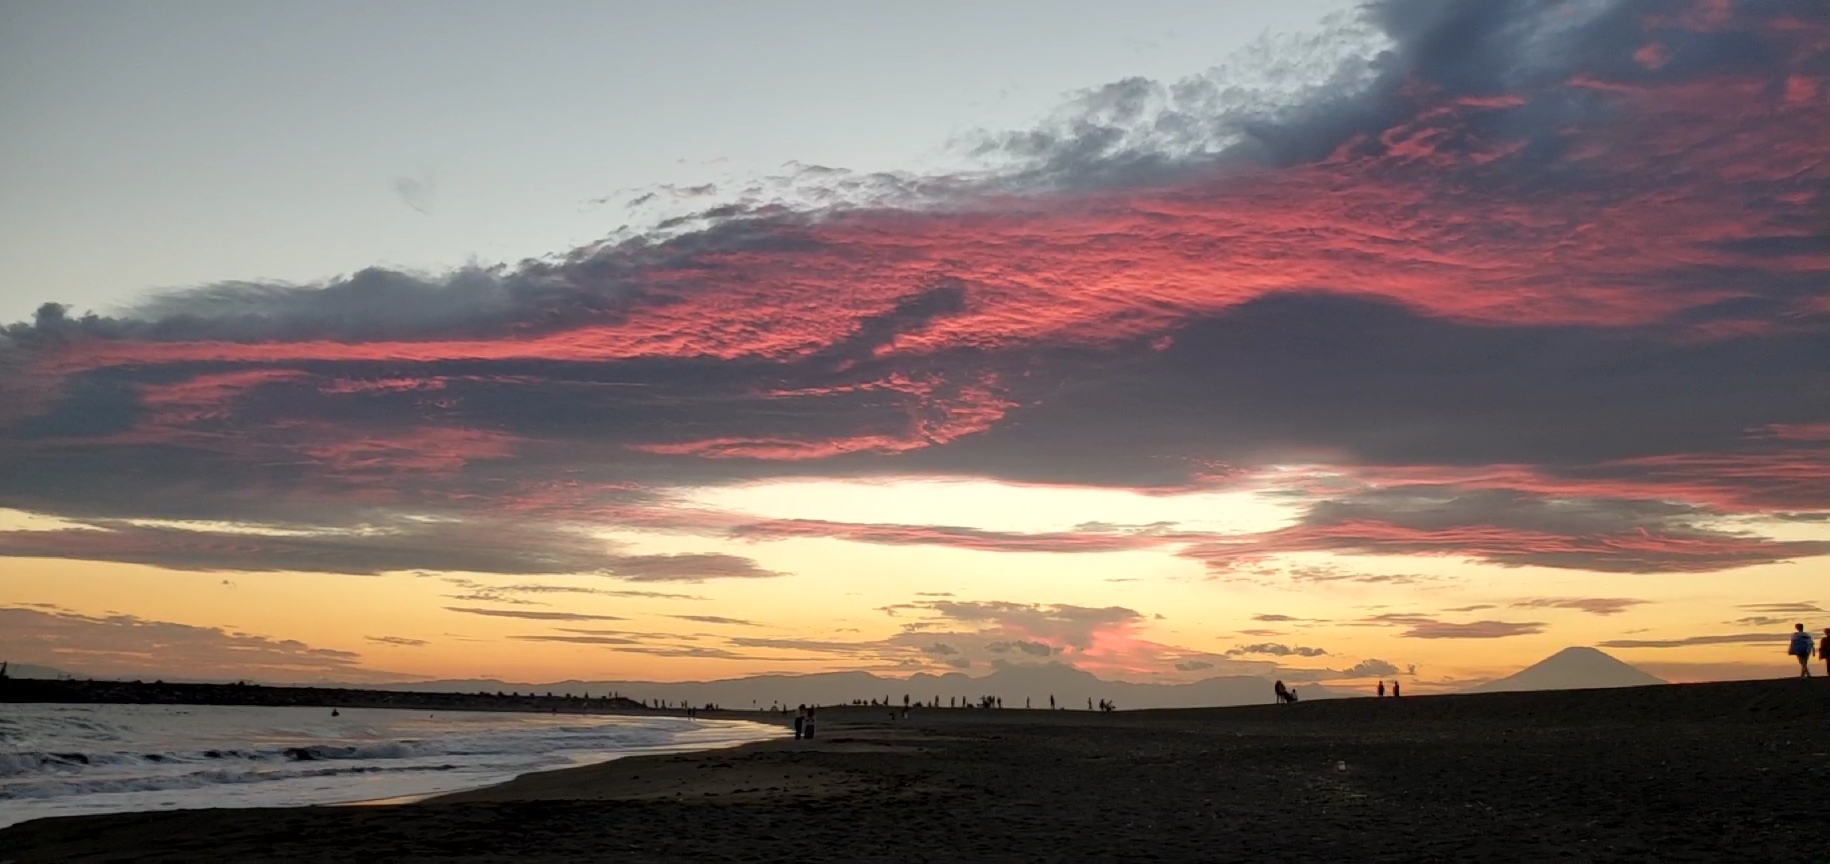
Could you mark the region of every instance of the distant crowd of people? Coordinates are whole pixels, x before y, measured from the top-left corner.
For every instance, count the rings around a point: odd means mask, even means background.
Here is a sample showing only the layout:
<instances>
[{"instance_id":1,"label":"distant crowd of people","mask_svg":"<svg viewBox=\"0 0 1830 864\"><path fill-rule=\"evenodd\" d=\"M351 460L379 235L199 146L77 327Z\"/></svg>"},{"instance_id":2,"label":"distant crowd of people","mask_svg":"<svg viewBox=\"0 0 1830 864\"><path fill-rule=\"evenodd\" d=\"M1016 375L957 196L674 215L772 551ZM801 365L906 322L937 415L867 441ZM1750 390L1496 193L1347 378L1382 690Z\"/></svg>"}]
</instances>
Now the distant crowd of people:
<instances>
[{"instance_id":1,"label":"distant crowd of people","mask_svg":"<svg viewBox=\"0 0 1830 864\"><path fill-rule=\"evenodd\" d=\"M1830 676L1830 628L1825 628L1823 637L1814 644L1811 634L1807 632L1803 623L1797 623L1788 646L1788 654L1796 659L1799 665L1801 678L1811 677L1810 667L1813 656L1824 661L1826 676Z\"/></svg>"}]
</instances>

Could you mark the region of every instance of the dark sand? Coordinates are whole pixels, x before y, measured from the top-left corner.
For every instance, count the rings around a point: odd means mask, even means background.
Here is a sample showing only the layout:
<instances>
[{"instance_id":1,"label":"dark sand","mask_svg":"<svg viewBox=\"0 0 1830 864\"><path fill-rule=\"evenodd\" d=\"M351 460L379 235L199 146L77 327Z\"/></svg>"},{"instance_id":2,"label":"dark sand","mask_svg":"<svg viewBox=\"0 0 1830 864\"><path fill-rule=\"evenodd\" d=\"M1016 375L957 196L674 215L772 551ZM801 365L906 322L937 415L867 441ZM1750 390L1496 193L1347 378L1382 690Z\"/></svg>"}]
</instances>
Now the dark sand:
<instances>
[{"instance_id":1,"label":"dark sand","mask_svg":"<svg viewBox=\"0 0 1830 864\"><path fill-rule=\"evenodd\" d=\"M1279 861L1830 861L1830 683L1820 678L1600 691L1315 702L1295 706L1136 712L927 710L892 724L881 709L823 709L820 738L685 755L646 757L525 777L501 786L401 806L192 811L40 820L0 831L0 862L163 861Z\"/></svg>"}]
</instances>

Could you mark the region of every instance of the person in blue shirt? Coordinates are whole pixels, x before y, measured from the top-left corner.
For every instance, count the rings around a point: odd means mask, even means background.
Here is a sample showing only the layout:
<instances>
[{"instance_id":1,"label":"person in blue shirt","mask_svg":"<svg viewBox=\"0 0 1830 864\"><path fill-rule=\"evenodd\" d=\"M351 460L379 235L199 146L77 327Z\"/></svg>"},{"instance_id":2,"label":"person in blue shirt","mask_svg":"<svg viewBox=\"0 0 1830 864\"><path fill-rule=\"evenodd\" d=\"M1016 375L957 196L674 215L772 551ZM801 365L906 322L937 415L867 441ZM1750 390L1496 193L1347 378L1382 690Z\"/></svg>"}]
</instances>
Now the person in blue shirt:
<instances>
[{"instance_id":1,"label":"person in blue shirt","mask_svg":"<svg viewBox=\"0 0 1830 864\"><path fill-rule=\"evenodd\" d=\"M1813 640L1805 630L1803 623L1799 623L1795 625L1795 631L1792 635L1788 649L1788 654L1795 657L1798 661L1801 669L1800 677L1810 678L1809 666L1814 652Z\"/></svg>"}]
</instances>

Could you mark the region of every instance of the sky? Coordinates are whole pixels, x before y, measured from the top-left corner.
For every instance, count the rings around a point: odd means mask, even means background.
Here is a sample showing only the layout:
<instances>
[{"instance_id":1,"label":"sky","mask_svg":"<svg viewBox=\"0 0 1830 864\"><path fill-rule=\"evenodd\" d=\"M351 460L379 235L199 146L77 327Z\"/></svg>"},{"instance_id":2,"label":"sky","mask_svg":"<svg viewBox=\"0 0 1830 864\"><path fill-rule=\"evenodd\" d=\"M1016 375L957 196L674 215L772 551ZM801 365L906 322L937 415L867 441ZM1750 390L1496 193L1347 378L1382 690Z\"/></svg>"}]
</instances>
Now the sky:
<instances>
[{"instance_id":1,"label":"sky","mask_svg":"<svg viewBox=\"0 0 1830 864\"><path fill-rule=\"evenodd\" d=\"M854 668L892 676L1062 662L1110 679L1172 682L1241 674L1354 688L1391 678L1424 693L1504 675L1569 645L1595 645L1669 680L1781 676L1791 624L1830 621L1830 8L1807 0L948 4L897 13L838 3L723 4L189 3L14 3L0 10L0 296L0 335L0 656L96 675L351 682L443 678L680 680Z\"/></svg>"}]
</instances>

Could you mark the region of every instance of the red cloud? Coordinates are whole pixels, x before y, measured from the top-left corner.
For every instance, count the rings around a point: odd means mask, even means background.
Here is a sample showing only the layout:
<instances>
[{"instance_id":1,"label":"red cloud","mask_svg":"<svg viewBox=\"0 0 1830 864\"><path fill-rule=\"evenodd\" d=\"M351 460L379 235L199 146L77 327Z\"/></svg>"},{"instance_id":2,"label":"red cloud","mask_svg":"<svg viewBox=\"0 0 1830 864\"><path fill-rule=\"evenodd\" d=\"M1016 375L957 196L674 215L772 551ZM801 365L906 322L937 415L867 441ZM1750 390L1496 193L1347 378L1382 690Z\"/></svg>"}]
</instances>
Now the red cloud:
<instances>
[{"instance_id":1,"label":"red cloud","mask_svg":"<svg viewBox=\"0 0 1830 864\"><path fill-rule=\"evenodd\" d=\"M1387 418L1322 414L1355 394L1330 376L1368 366L1454 386L1436 355L1333 353L1361 321L1264 334L1228 329L1207 342L1249 342L1284 366L1322 368L1296 388L1247 354L1201 354L1198 327L1298 296L1348 297L1443 329L1392 332L1476 334L1460 357L1477 356L1511 332L1549 334L1492 350L1539 382L1534 406L1601 436L1617 418L1561 390L1633 369L1661 388L1703 377L1717 354L1684 354L1692 364L1658 378L1668 352L1801 337L1755 359L1794 369L1819 356L1830 264L1821 215L1830 204L1830 32L1823 17L1744 20L1724 3L1650 16L1629 40L1503 93L1414 65L1364 100L1351 132L1268 122L1253 146L1117 182L1030 183L1022 173L936 180L954 192L921 206L852 206L813 210L734 208L695 231L659 232L579 251L568 259L476 275L500 302L474 318L442 316L440 286L368 273L318 292L327 303L371 287L409 298L400 321L171 314L154 321L69 321L58 310L0 340L0 501L57 502L66 462L92 480L76 510L107 511L116 478L168 473L135 489L153 503L174 493L216 495L218 510L306 497L332 505L408 501L437 509L553 518L628 517L619 523L759 537L830 536L876 543L938 543L972 548L1085 552L1190 542L1185 554L1216 566L1291 551L1463 555L1499 563L1699 572L1822 552L1822 543L1784 543L1690 527L1707 516L1830 508L1824 380L1804 371L1796 404L1781 412L1732 390L1755 361L1699 402L1736 421L1667 446L1611 443L1563 460L1531 448L1533 430L1475 425L1464 437L1508 444L1457 457L1358 456L1469 418L1517 416L1504 399L1476 406L1479 389L1417 395L1397 387L1357 411L1418 397ZM824 470L981 473L1072 483L1090 475L1153 488L1240 482L1294 450L1346 465L1353 482L1398 492L1577 500L1597 522L1557 522L1540 506L1463 518L1333 499L1317 482L1312 519L1249 538L1081 533L1011 534L964 528L744 520L631 505L642 487ZM1288 391L1285 415L1243 432L1213 425L1266 407L1245 397ZM1737 34L1709 50L1758 48L1760 62L1693 63L1700 33ZM670 566L744 576L747 564L654 559L647 578L680 578ZM1647 507L1675 500L1709 513L1649 515ZM116 537L129 557L170 538ZM1673 396L1654 416L1678 421L1691 404ZM1719 444L1745 421L1768 424L1747 440ZM1277 353L1279 341L1303 340L1306 352ZM1581 335L1569 359L1558 336Z\"/></svg>"},{"instance_id":2,"label":"red cloud","mask_svg":"<svg viewBox=\"0 0 1830 864\"><path fill-rule=\"evenodd\" d=\"M46 358L39 375L108 367L205 362L276 364L322 361L410 364L454 360L621 360L651 357L784 360L817 354L856 335L863 323L942 281L962 287L964 308L887 339L870 352L878 357L1042 343L1095 344L1159 337L1180 324L1275 292L1323 290L1388 298L1432 315L1482 324L1550 323L1619 326L1672 322L1683 312L1743 295L1727 282L1675 289L1665 276L1675 267L1735 266L1751 259L1722 245L1746 238L1797 235L1824 203L1830 108L1811 96L1826 84L1811 67L1825 51L1821 27L1795 31L1770 25L1761 36L1792 51L1801 69L1779 82L1726 74L1659 84L1615 82L1589 74L1541 91L1484 97L1445 95L1420 82L1407 90L1413 114L1381 132L1353 137L1319 162L1282 169L1230 170L1171 186L1034 197L992 197L927 212L869 209L759 220L742 242L614 246L544 275L597 295L601 273L625 286L611 308L562 328L532 333L532 323L492 338L381 340L87 342ZM1579 96L1599 100L1614 122L1564 129L1566 162L1552 169L1525 162L1532 140L1507 134L1513 115ZM1796 273L1830 273L1830 248L1758 263Z\"/></svg>"}]
</instances>

